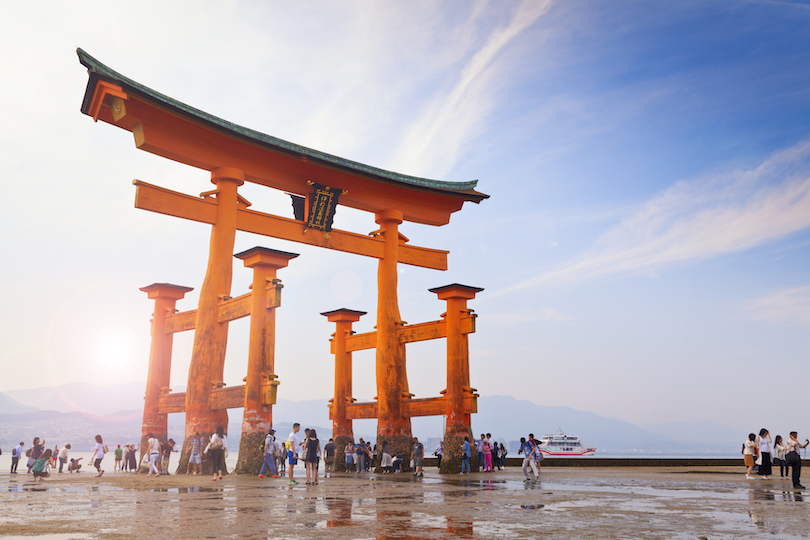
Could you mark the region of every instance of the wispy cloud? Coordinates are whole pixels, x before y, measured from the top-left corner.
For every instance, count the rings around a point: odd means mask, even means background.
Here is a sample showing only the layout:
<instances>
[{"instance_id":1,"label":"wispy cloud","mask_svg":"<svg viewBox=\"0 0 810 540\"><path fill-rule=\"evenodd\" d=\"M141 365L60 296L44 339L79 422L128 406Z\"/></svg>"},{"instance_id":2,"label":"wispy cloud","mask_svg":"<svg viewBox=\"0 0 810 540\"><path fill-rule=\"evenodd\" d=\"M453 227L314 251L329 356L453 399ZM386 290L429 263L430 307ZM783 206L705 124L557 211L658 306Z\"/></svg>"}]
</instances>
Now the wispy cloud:
<instances>
[{"instance_id":1,"label":"wispy cloud","mask_svg":"<svg viewBox=\"0 0 810 540\"><path fill-rule=\"evenodd\" d=\"M810 286L786 289L761 298L750 301L744 308L749 312L751 320L763 321L774 325L806 327L810 328Z\"/></svg>"},{"instance_id":2,"label":"wispy cloud","mask_svg":"<svg viewBox=\"0 0 810 540\"><path fill-rule=\"evenodd\" d=\"M593 248L581 256L549 269L502 292L507 292L607 276L643 273L653 274L659 269L675 264L684 264L755 247L810 227L810 141L802 141L792 147L776 152L755 168L733 171L691 181L680 182L646 203L597 240Z\"/></svg>"},{"instance_id":3,"label":"wispy cloud","mask_svg":"<svg viewBox=\"0 0 810 540\"><path fill-rule=\"evenodd\" d=\"M484 129L483 122L494 105L497 86L493 83L500 72L494 61L504 49L548 11L552 4L552 0L527 0L521 3L506 26L497 28L490 34L484 43L470 58L459 72L454 83L448 92L441 94L416 117L402 144L397 169L423 171L428 171L440 177L452 169L465 142Z\"/></svg>"}]
</instances>

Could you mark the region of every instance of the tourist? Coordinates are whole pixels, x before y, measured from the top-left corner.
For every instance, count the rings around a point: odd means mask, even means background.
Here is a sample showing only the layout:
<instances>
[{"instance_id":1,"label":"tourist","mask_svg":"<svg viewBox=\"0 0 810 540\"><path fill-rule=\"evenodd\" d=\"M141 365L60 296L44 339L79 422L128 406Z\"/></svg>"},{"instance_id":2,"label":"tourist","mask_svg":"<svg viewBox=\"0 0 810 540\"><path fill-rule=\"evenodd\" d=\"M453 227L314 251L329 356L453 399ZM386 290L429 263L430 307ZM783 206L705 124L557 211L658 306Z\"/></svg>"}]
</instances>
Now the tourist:
<instances>
[{"instance_id":1,"label":"tourist","mask_svg":"<svg viewBox=\"0 0 810 540\"><path fill-rule=\"evenodd\" d=\"M324 478L329 477L334 471L334 465L336 448L334 442L331 437L328 442L324 447L324 451L325 455L324 459L325 465L325 471Z\"/></svg>"},{"instance_id":2,"label":"tourist","mask_svg":"<svg viewBox=\"0 0 810 540\"><path fill-rule=\"evenodd\" d=\"M369 441L366 446L369 450L371 457L370 463L366 467L367 470L374 469L372 468L376 467L378 455L378 449L377 444L373 445L373 450Z\"/></svg>"},{"instance_id":3,"label":"tourist","mask_svg":"<svg viewBox=\"0 0 810 540\"><path fill-rule=\"evenodd\" d=\"M294 423L292 432L288 435L287 444L288 463L289 467L288 470L289 484L297 484L298 482L294 480L294 467L297 463L297 453L299 446L299 441L296 434L300 429L300 423Z\"/></svg>"},{"instance_id":4,"label":"tourist","mask_svg":"<svg viewBox=\"0 0 810 540\"><path fill-rule=\"evenodd\" d=\"M130 472L137 472L138 466L138 461L137 454L141 448L138 445L137 449L133 443L128 443L129 449L130 451L126 463L127 467Z\"/></svg>"},{"instance_id":5,"label":"tourist","mask_svg":"<svg viewBox=\"0 0 810 540\"><path fill-rule=\"evenodd\" d=\"M383 470L383 474L393 474L393 465L392 450L389 442L386 439L382 444L382 448L381 467Z\"/></svg>"},{"instance_id":6,"label":"tourist","mask_svg":"<svg viewBox=\"0 0 810 540\"><path fill-rule=\"evenodd\" d=\"M51 449L47 449L35 462L35 463L32 467L32 471L36 482L40 481L40 478L44 478L49 476L49 470L52 453Z\"/></svg>"},{"instance_id":7,"label":"tourist","mask_svg":"<svg viewBox=\"0 0 810 540\"><path fill-rule=\"evenodd\" d=\"M478 464L479 469L483 468L485 463L484 452L484 443L485 435L482 433L479 439L475 441L477 450Z\"/></svg>"},{"instance_id":8,"label":"tourist","mask_svg":"<svg viewBox=\"0 0 810 540\"><path fill-rule=\"evenodd\" d=\"M801 458L798 450L806 448L810 444L810 440L805 439L805 444L801 445L798 441L798 435L796 431L792 431L789 435L789 440L787 444L786 464L792 467L792 482L793 488L800 489L806 489L800 484L801 468Z\"/></svg>"},{"instance_id":9,"label":"tourist","mask_svg":"<svg viewBox=\"0 0 810 540\"><path fill-rule=\"evenodd\" d=\"M501 468L506 468L506 457L508 452L503 443L500 443L499 452L499 470L501 470Z\"/></svg>"},{"instance_id":10,"label":"tourist","mask_svg":"<svg viewBox=\"0 0 810 540\"><path fill-rule=\"evenodd\" d=\"M201 464L202 460L202 439L200 436L198 431L195 431L192 436L190 441L191 445L191 450L188 461L186 475L188 475L192 470L195 465L197 470L193 470L193 475L202 474L202 468Z\"/></svg>"},{"instance_id":11,"label":"tourist","mask_svg":"<svg viewBox=\"0 0 810 540\"><path fill-rule=\"evenodd\" d=\"M773 462L779 465L780 469L780 478L784 478L788 477L789 471L788 467L785 461L785 457L787 452L787 445L784 443L781 435L777 435L774 441L774 455Z\"/></svg>"},{"instance_id":12,"label":"tourist","mask_svg":"<svg viewBox=\"0 0 810 540\"><path fill-rule=\"evenodd\" d=\"M114 472L122 470L121 463L122 463L123 451L119 443L114 451Z\"/></svg>"},{"instance_id":13,"label":"tourist","mask_svg":"<svg viewBox=\"0 0 810 540\"><path fill-rule=\"evenodd\" d=\"M306 453L306 469L307 485L313 485L318 484L318 476L317 465L320 459L320 444L315 429L310 429L307 434L307 438L305 442L307 450Z\"/></svg>"},{"instance_id":14,"label":"tourist","mask_svg":"<svg viewBox=\"0 0 810 540\"><path fill-rule=\"evenodd\" d=\"M744 443L743 447L744 463L747 468L746 479L751 480L755 478L752 475L755 459L755 455L757 451L756 436L754 433L750 433L747 440Z\"/></svg>"},{"instance_id":15,"label":"tourist","mask_svg":"<svg viewBox=\"0 0 810 540\"><path fill-rule=\"evenodd\" d=\"M161 474L166 475L170 475L169 467L170 459L170 455L172 452L176 452L175 448L176 442L171 438L165 443L163 443L163 447L161 467Z\"/></svg>"},{"instance_id":16,"label":"tourist","mask_svg":"<svg viewBox=\"0 0 810 540\"><path fill-rule=\"evenodd\" d=\"M11 465L10 474L18 474L17 469L19 460L23 453L24 442L20 442L18 446L12 451L12 458Z\"/></svg>"},{"instance_id":17,"label":"tourist","mask_svg":"<svg viewBox=\"0 0 810 540\"><path fill-rule=\"evenodd\" d=\"M151 476L153 472L156 476L161 473L157 467L157 462L160 456L160 441L151 433L147 433L147 451L149 455L149 459L150 467L147 476Z\"/></svg>"},{"instance_id":18,"label":"tourist","mask_svg":"<svg viewBox=\"0 0 810 540\"><path fill-rule=\"evenodd\" d=\"M39 437L34 437L32 446L26 454L28 458L28 473L30 474L33 466L38 458L41 456L44 451L44 445L45 441L43 440L41 444Z\"/></svg>"},{"instance_id":19,"label":"tourist","mask_svg":"<svg viewBox=\"0 0 810 540\"><path fill-rule=\"evenodd\" d=\"M82 466L79 459L71 458L70 459L70 464L68 468L69 473L75 472L79 473Z\"/></svg>"},{"instance_id":20,"label":"tourist","mask_svg":"<svg viewBox=\"0 0 810 540\"><path fill-rule=\"evenodd\" d=\"M57 467L56 466L58 453L59 452L58 445L55 445L51 457L51 468Z\"/></svg>"},{"instance_id":21,"label":"tourist","mask_svg":"<svg viewBox=\"0 0 810 540\"><path fill-rule=\"evenodd\" d=\"M464 441L461 446L462 452L462 461L461 474L470 474L470 466L471 448L469 440L469 437L465 436Z\"/></svg>"},{"instance_id":22,"label":"tourist","mask_svg":"<svg viewBox=\"0 0 810 540\"><path fill-rule=\"evenodd\" d=\"M276 469L275 456L277 450L274 436L275 430L270 429L265 439L263 444L264 460L258 476L260 478L266 478L265 472L269 469L272 473L272 478L278 478L279 476Z\"/></svg>"},{"instance_id":23,"label":"tourist","mask_svg":"<svg viewBox=\"0 0 810 540\"><path fill-rule=\"evenodd\" d=\"M372 465L375 461L376 457L372 452L371 443L366 441L366 456L365 471L369 471Z\"/></svg>"},{"instance_id":24,"label":"tourist","mask_svg":"<svg viewBox=\"0 0 810 540\"><path fill-rule=\"evenodd\" d=\"M58 456L59 464L58 473L63 473L63 466L67 465L68 457L68 452L71 448L71 444L66 444L60 451Z\"/></svg>"},{"instance_id":25,"label":"tourist","mask_svg":"<svg viewBox=\"0 0 810 540\"><path fill-rule=\"evenodd\" d=\"M98 472L97 477L101 477L104 472L101 468L101 464L107 449L103 443L101 435L96 435L95 438L96 443L94 449L93 456L91 456L89 465L91 464L96 468Z\"/></svg>"},{"instance_id":26,"label":"tourist","mask_svg":"<svg viewBox=\"0 0 810 540\"><path fill-rule=\"evenodd\" d=\"M417 437L413 437L413 452L412 457L414 465L414 471L413 476L423 477L422 467L422 463L424 455L424 446L419 442Z\"/></svg>"},{"instance_id":27,"label":"tourist","mask_svg":"<svg viewBox=\"0 0 810 540\"><path fill-rule=\"evenodd\" d=\"M277 468L279 475L283 475L286 471L287 450L286 445L283 440L278 446L277 452L275 456Z\"/></svg>"},{"instance_id":28,"label":"tourist","mask_svg":"<svg viewBox=\"0 0 810 540\"><path fill-rule=\"evenodd\" d=\"M347 472L351 472L354 464L354 450L355 446L354 445L353 440L350 440L344 448L346 469Z\"/></svg>"},{"instance_id":29,"label":"tourist","mask_svg":"<svg viewBox=\"0 0 810 540\"><path fill-rule=\"evenodd\" d=\"M441 466L441 463L443 451L443 443L441 440L438 446L434 451L433 453L437 458L437 466L440 470Z\"/></svg>"},{"instance_id":30,"label":"tourist","mask_svg":"<svg viewBox=\"0 0 810 540\"><path fill-rule=\"evenodd\" d=\"M213 475L212 482L218 479L222 480L222 471L224 467L224 460L228 454L228 449L227 438L221 425L216 428L216 432L212 435L206 448L205 452L210 453L213 463Z\"/></svg>"},{"instance_id":31,"label":"tourist","mask_svg":"<svg viewBox=\"0 0 810 540\"><path fill-rule=\"evenodd\" d=\"M484 468L485 472L492 472L493 468L492 457L492 449L493 449L489 435L487 433L487 437L483 439L484 461Z\"/></svg>"},{"instance_id":32,"label":"tourist","mask_svg":"<svg viewBox=\"0 0 810 540\"><path fill-rule=\"evenodd\" d=\"M758 473L764 479L768 479L772 473L771 452L771 438L767 429L761 429L757 438L758 449L760 457L758 461L760 462Z\"/></svg>"},{"instance_id":33,"label":"tourist","mask_svg":"<svg viewBox=\"0 0 810 540\"><path fill-rule=\"evenodd\" d=\"M367 453L366 445L362 438L360 438L358 443L355 448L355 460L356 472L360 474L365 471L365 460Z\"/></svg>"},{"instance_id":34,"label":"tourist","mask_svg":"<svg viewBox=\"0 0 810 540\"><path fill-rule=\"evenodd\" d=\"M539 475L535 460L535 449L534 445L523 437L520 438L520 447L517 454L523 454L523 459L522 468L525 478L524 482L531 482L532 480L528 473L528 468L531 467L535 477L534 481L539 481ZM533 438L531 434L529 438Z\"/></svg>"}]
</instances>

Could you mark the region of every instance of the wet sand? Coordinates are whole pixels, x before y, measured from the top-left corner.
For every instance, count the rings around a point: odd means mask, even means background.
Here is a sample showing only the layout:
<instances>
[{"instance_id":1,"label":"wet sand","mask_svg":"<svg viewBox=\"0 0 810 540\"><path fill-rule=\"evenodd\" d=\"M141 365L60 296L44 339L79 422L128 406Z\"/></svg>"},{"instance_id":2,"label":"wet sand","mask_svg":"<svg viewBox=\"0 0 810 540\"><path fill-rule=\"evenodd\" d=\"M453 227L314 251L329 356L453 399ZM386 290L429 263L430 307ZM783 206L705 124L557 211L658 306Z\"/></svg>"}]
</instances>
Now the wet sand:
<instances>
[{"instance_id":1,"label":"wet sand","mask_svg":"<svg viewBox=\"0 0 810 540\"><path fill-rule=\"evenodd\" d=\"M428 470L422 479L407 475L346 474L319 480L319 486L306 486L302 477L298 486L289 486L286 479L262 479L233 475L213 483L209 477L179 476L148 477L109 472L97 479L92 473L56 474L37 484L30 475L0 474L0 536L29 536L72 533L83 539L160 538L316 538L326 534L336 539L373 538L660 538L665 539L738 538L767 535L773 538L810 538L810 495L790 489L790 481L778 479L746 481L741 467L544 469L540 484L525 484L520 469L512 468L502 472L449 476Z\"/></svg>"}]
</instances>

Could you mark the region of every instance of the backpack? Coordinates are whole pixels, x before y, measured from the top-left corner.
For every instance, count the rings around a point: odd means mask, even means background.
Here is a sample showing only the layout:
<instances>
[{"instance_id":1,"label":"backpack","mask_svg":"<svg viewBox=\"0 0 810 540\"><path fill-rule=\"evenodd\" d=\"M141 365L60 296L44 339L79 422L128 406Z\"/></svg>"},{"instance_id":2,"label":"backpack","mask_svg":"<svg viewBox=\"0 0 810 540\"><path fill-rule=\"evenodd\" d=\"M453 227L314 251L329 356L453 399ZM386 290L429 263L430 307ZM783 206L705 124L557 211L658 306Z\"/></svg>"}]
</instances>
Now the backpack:
<instances>
[{"instance_id":1,"label":"backpack","mask_svg":"<svg viewBox=\"0 0 810 540\"><path fill-rule=\"evenodd\" d=\"M25 456L30 458L32 453L32 448L26 449Z\"/></svg>"}]
</instances>

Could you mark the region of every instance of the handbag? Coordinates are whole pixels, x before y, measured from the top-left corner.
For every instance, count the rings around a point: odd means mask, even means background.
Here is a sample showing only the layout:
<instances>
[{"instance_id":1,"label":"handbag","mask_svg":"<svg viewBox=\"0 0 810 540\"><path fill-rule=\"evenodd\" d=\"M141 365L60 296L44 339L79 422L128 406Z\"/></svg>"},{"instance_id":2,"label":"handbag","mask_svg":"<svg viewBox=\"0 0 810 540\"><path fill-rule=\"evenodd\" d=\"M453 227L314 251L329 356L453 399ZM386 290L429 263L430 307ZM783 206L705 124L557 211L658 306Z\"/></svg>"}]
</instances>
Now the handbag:
<instances>
[{"instance_id":1,"label":"handbag","mask_svg":"<svg viewBox=\"0 0 810 540\"><path fill-rule=\"evenodd\" d=\"M209 444L211 450L219 450L223 448L223 442L221 438L218 437L213 441Z\"/></svg>"}]
</instances>

